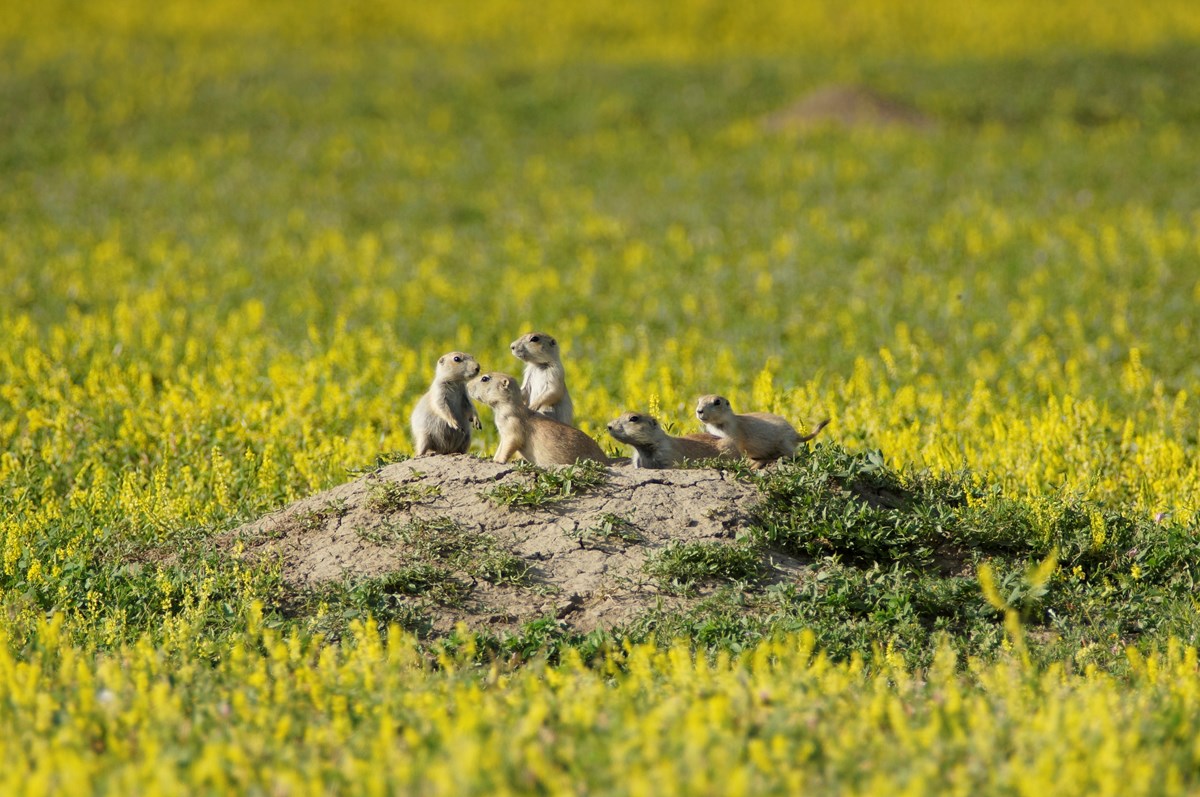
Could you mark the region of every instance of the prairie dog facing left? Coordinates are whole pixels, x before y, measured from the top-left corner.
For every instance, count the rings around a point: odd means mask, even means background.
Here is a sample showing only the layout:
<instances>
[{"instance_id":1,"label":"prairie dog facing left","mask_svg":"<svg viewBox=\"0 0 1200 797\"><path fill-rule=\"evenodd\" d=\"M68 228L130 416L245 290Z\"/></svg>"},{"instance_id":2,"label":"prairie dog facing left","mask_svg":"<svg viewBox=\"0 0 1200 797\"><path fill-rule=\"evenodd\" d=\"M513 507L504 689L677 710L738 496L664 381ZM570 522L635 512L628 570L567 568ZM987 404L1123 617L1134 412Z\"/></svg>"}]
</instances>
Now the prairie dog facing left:
<instances>
[{"instance_id":1,"label":"prairie dog facing left","mask_svg":"<svg viewBox=\"0 0 1200 797\"><path fill-rule=\"evenodd\" d=\"M521 393L528 407L536 412L559 421L569 426L573 423L573 404L568 391L558 343L553 337L541 332L531 332L516 340L509 346L514 356L526 363L521 386Z\"/></svg>"},{"instance_id":2,"label":"prairie dog facing left","mask_svg":"<svg viewBox=\"0 0 1200 797\"><path fill-rule=\"evenodd\" d=\"M820 421L810 434L803 436L784 418L775 414L759 412L735 414L728 400L721 396L711 394L699 397L695 414L710 433L720 437L729 438L737 447L738 451L759 468L779 458L792 456L800 443L813 439L828 423L828 419Z\"/></svg>"},{"instance_id":3,"label":"prairie dog facing left","mask_svg":"<svg viewBox=\"0 0 1200 797\"><path fill-rule=\"evenodd\" d=\"M410 421L415 443L416 455L465 453L469 450L472 426L479 430L482 425L467 392L467 381L479 374L480 366L472 355L461 352L450 352L440 357L437 362L435 377L429 389L419 400L412 413Z\"/></svg>"},{"instance_id":4,"label":"prairie dog facing left","mask_svg":"<svg viewBox=\"0 0 1200 797\"><path fill-rule=\"evenodd\" d=\"M607 425L608 433L616 440L631 445L634 449L632 463L635 468L659 469L679 467L685 460L697 460L715 458L736 458L739 454L731 441L708 434L675 437L668 435L654 417L643 413L626 412Z\"/></svg>"},{"instance_id":5,"label":"prairie dog facing left","mask_svg":"<svg viewBox=\"0 0 1200 797\"><path fill-rule=\"evenodd\" d=\"M597 442L583 432L532 410L525 403L515 377L504 373L492 372L481 375L468 384L470 398L492 407L500 439L494 461L505 463L518 453L536 466L571 465L581 460L591 460L608 464L609 459Z\"/></svg>"}]
</instances>

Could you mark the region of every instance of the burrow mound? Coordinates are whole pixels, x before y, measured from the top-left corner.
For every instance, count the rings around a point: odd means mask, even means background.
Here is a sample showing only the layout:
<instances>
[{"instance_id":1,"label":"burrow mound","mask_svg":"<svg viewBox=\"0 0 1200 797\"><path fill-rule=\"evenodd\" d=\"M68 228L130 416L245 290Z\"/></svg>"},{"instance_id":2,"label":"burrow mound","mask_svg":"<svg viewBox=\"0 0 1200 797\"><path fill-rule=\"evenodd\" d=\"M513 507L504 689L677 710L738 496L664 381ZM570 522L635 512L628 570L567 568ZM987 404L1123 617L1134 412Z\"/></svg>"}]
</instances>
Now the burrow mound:
<instances>
[{"instance_id":1,"label":"burrow mound","mask_svg":"<svg viewBox=\"0 0 1200 797\"><path fill-rule=\"evenodd\" d=\"M242 556L278 558L284 583L297 590L316 589L327 583L381 578L418 613L430 634L446 633L459 622L500 632L549 615L578 632L619 626L652 609L680 610L704 596L705 588L680 594L646 572L646 561L670 546L691 543L732 544L747 527L750 510L759 496L757 489L724 471L712 469L648 470L619 465L596 469L602 483L590 487L573 485L569 497L533 506L507 505L487 492L501 490L530 491L538 475L521 465L500 464L466 455L423 457L389 465L343 485L312 496L232 531L225 540L241 542ZM773 553L762 561L758 577L767 582L795 578L804 567L797 559Z\"/></svg>"},{"instance_id":2,"label":"burrow mound","mask_svg":"<svg viewBox=\"0 0 1200 797\"><path fill-rule=\"evenodd\" d=\"M797 132L829 126L838 126L846 128L906 128L918 130L932 130L935 126L934 120L918 109L859 86L847 85L830 85L815 90L798 101L765 117L762 121L763 128L770 132Z\"/></svg>"}]
</instances>

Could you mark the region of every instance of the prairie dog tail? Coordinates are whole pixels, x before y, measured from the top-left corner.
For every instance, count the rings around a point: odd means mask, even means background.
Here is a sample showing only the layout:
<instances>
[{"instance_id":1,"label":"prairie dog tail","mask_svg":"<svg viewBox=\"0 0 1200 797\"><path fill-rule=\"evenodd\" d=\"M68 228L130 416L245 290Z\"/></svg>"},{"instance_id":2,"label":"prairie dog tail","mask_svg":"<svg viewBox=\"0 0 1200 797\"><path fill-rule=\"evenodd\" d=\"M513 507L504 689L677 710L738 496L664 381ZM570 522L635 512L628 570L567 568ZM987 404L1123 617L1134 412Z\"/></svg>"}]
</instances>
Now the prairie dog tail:
<instances>
[{"instance_id":1,"label":"prairie dog tail","mask_svg":"<svg viewBox=\"0 0 1200 797\"><path fill-rule=\"evenodd\" d=\"M811 440L817 436L821 431L824 428L829 424L831 419L827 418L815 424L811 433L799 438L799 442L806 442Z\"/></svg>"}]
</instances>

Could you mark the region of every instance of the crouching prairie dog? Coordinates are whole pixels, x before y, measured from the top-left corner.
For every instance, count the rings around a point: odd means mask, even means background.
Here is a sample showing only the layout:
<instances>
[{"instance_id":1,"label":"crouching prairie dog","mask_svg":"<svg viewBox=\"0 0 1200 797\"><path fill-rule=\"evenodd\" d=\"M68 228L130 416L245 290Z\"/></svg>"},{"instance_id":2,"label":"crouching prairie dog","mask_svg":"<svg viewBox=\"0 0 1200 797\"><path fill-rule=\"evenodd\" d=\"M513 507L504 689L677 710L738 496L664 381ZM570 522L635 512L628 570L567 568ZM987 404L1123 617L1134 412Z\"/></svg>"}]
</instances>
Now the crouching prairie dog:
<instances>
[{"instance_id":1,"label":"crouching prairie dog","mask_svg":"<svg viewBox=\"0 0 1200 797\"><path fill-rule=\"evenodd\" d=\"M697 417L711 434L731 440L740 452L756 466L761 467L779 458L792 456L800 443L813 439L829 423L828 419L820 421L810 434L803 436L783 417L769 413L758 412L735 415L728 400L718 395L705 395L698 399L696 410Z\"/></svg>"},{"instance_id":2,"label":"crouching prairie dog","mask_svg":"<svg viewBox=\"0 0 1200 797\"><path fill-rule=\"evenodd\" d=\"M607 464L608 458L598 444L583 432L532 410L525 404L516 378L507 374L494 372L481 375L468 384L470 398L492 407L500 439L494 461L504 463L518 453L537 466L570 465L582 460L592 460Z\"/></svg>"},{"instance_id":3,"label":"crouching prairie dog","mask_svg":"<svg viewBox=\"0 0 1200 797\"><path fill-rule=\"evenodd\" d=\"M480 366L472 355L461 352L449 352L438 359L435 377L429 389L419 400L412 413L410 422L415 442L416 455L466 453L469 449L472 427L482 429L481 422L468 395L467 382L479 374Z\"/></svg>"},{"instance_id":4,"label":"crouching prairie dog","mask_svg":"<svg viewBox=\"0 0 1200 797\"><path fill-rule=\"evenodd\" d=\"M652 469L674 468L680 466L684 460L697 460L721 457L734 458L740 455L731 441L709 434L697 434L680 437L674 437L667 434L654 417L643 413L626 412L607 425L608 433L618 441L631 445L634 449L632 460L634 467Z\"/></svg>"},{"instance_id":5,"label":"crouching prairie dog","mask_svg":"<svg viewBox=\"0 0 1200 797\"><path fill-rule=\"evenodd\" d=\"M565 372L556 339L544 333L531 332L515 340L510 346L512 353L526 364L521 385L521 393L527 406L534 411L568 425L573 424L573 404L566 386Z\"/></svg>"}]
</instances>

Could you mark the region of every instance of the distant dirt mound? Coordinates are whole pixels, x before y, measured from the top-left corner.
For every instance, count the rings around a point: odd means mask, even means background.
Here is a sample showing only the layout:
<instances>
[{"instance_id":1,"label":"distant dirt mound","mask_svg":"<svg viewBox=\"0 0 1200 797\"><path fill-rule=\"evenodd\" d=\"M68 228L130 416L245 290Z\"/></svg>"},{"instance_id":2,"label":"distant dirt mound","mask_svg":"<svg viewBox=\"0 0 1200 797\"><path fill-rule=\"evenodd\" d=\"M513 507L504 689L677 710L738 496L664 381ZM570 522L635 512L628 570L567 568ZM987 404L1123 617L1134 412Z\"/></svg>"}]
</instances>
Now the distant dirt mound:
<instances>
[{"instance_id":1,"label":"distant dirt mound","mask_svg":"<svg viewBox=\"0 0 1200 797\"><path fill-rule=\"evenodd\" d=\"M551 615L578 631L615 627L652 607L679 608L697 599L665 591L644 571L647 558L672 543L733 544L758 491L723 471L710 469L646 470L623 466L596 469L604 483L591 487L572 484L570 497L530 507L508 506L483 492L502 488L537 505L536 473L517 465L503 465L469 456L431 456L394 464L299 502L232 531L225 540L240 539L248 557L279 556L285 583L301 589L347 578L384 578L418 612L432 633L446 632L457 622L499 630ZM803 565L781 554L762 564L761 576L768 582L795 575Z\"/></svg>"},{"instance_id":2,"label":"distant dirt mound","mask_svg":"<svg viewBox=\"0 0 1200 797\"><path fill-rule=\"evenodd\" d=\"M872 128L903 127L922 130L932 129L935 125L932 119L917 109L884 97L862 87L834 85L817 89L797 102L764 118L762 127L771 132L801 131L832 125L854 128Z\"/></svg>"}]
</instances>

